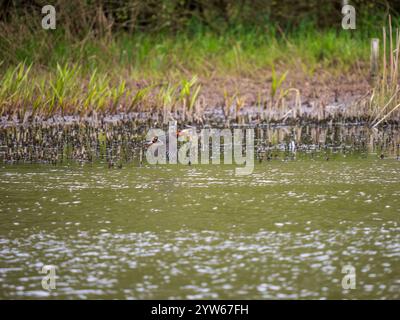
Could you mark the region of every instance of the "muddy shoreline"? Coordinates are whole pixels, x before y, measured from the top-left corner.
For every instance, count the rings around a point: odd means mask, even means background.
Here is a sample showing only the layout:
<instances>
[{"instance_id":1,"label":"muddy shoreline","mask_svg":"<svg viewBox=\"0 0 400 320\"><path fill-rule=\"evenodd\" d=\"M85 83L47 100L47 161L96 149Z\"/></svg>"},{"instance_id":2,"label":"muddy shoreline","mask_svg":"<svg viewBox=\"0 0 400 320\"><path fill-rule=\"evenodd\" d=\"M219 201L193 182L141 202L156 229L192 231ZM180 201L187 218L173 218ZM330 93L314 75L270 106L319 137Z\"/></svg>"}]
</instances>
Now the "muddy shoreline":
<instances>
[{"instance_id":1,"label":"muddy shoreline","mask_svg":"<svg viewBox=\"0 0 400 320\"><path fill-rule=\"evenodd\" d=\"M325 123L330 121L352 123L358 124L368 122L370 115L366 105L372 89L366 77L362 76L366 72L359 70L345 75L333 76L320 70L312 76L307 76L302 70L291 70L286 80L274 95L271 94L271 75L267 74L263 77L223 76L215 76L198 79L201 90L196 102L191 109L181 105L162 105L159 100L159 94L165 83L161 82L152 88L145 105L138 104L133 108L129 107L126 101L122 101L118 107L112 107L101 110L92 109L82 110L82 106L77 106L63 110L57 109L50 112L30 107L23 108L16 106L5 108L0 116L0 127L46 123L50 124L59 123L85 122L92 124L96 122L116 122L122 120L158 123L166 123L171 120L175 120L182 125L186 124L224 126L237 123L242 124L246 123L253 124L278 123L293 124ZM145 88L152 85L146 80L131 80L126 83L129 88ZM392 119L390 123L400 122Z\"/></svg>"},{"instance_id":2,"label":"muddy shoreline","mask_svg":"<svg viewBox=\"0 0 400 320\"><path fill-rule=\"evenodd\" d=\"M358 75L333 78L327 75L319 75L312 78L304 77L304 74L293 74L281 90L289 90L290 94L274 105L273 101L256 101L260 91L265 97L269 96L269 78L256 80L243 78L214 79L205 83L198 103L192 109L159 107L146 110L126 111L122 106L112 112L102 112L90 111L83 113L46 115L28 110L23 111L17 109L12 113L3 114L0 118L0 163L47 163L58 164L71 160L81 162L92 162L98 160L103 160L110 164L134 161L143 156L144 144L148 130L152 128L166 129L171 121L176 122L179 130L192 125L199 130L203 128L254 128L256 133L257 149L257 157L262 160L271 157L273 152L287 152L289 143L295 143L298 150L317 152L358 152L382 154L389 157L398 158L400 142L400 119L392 118L381 123L377 128L373 128L370 116L367 111L367 103L371 88L366 80ZM221 98L221 88L227 89L226 94L236 95L235 92L246 92L240 105L236 99L229 103ZM294 87L302 87L301 92Z\"/></svg>"}]
</instances>

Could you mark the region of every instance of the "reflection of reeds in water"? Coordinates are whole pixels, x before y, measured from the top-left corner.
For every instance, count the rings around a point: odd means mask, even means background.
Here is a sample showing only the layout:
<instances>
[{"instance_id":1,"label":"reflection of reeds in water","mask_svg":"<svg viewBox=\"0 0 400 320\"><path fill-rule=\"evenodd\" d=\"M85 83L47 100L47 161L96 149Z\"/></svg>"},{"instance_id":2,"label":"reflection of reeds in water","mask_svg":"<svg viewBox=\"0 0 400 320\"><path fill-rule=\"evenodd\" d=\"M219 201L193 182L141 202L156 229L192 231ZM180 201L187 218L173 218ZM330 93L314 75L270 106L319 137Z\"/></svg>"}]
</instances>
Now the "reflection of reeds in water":
<instances>
[{"instance_id":1,"label":"reflection of reeds in water","mask_svg":"<svg viewBox=\"0 0 400 320\"><path fill-rule=\"evenodd\" d=\"M398 27L395 31L393 31L391 18L389 15L389 29L387 35L386 27L383 27L383 48L382 71L382 77L376 81L368 104L370 115L372 125L375 127L386 120L399 118L400 96L400 89L398 81L399 65L400 39L400 32ZM389 50L387 50L387 45L389 45ZM389 41L387 44L387 37Z\"/></svg>"},{"instance_id":2,"label":"reflection of reeds in water","mask_svg":"<svg viewBox=\"0 0 400 320\"><path fill-rule=\"evenodd\" d=\"M96 124L86 121L63 123L65 124L48 123L44 122L29 126L20 126L0 128L0 162L13 163L48 163L56 165L71 160L90 163L99 159L105 163L120 165L124 163L133 161L139 164L143 161L144 139L149 128L145 123L135 120L121 119L114 122L106 122L102 121ZM311 152L354 153L362 153L366 155L370 153L385 154L385 157L394 158L399 156L400 138L400 131L393 126L389 126L383 130L359 126L329 126L258 126L255 134L257 153L262 159L267 158L275 151L287 151L290 142L295 142L297 151Z\"/></svg>"}]
</instances>

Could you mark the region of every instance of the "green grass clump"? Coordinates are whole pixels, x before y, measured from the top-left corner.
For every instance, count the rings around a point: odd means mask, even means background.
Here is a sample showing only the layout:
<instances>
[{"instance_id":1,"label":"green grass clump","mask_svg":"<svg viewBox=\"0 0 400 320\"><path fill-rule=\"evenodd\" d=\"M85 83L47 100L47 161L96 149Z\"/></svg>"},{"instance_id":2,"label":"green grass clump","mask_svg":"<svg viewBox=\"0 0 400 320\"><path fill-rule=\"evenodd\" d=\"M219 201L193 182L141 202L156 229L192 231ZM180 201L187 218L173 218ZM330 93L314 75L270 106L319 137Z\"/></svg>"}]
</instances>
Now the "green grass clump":
<instances>
[{"instance_id":1,"label":"green grass clump","mask_svg":"<svg viewBox=\"0 0 400 320\"><path fill-rule=\"evenodd\" d=\"M158 86L153 83L141 88L128 88L126 80L121 77L119 82L114 82L115 78L111 79L105 74L101 74L95 69L88 79L78 64L58 64L54 72L33 74L31 65L20 63L15 68L8 67L0 79L0 113L9 113L18 112L23 113L27 110L44 115L51 115L57 113L63 114L90 113L94 111L106 113L115 113L119 111L149 111L155 108L165 108L170 112L181 110L192 111L198 99L201 88L196 75L190 79L183 78L178 82L169 82Z\"/></svg>"}]
</instances>

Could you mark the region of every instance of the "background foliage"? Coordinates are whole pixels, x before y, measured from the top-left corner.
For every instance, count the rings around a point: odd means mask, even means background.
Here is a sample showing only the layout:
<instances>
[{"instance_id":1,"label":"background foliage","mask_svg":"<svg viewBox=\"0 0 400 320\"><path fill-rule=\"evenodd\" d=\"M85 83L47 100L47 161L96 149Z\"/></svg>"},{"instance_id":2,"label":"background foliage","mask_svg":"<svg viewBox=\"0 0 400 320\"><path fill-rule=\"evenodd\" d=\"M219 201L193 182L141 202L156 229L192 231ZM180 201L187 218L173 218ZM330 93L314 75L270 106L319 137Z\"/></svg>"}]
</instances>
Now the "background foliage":
<instances>
[{"instance_id":1,"label":"background foliage","mask_svg":"<svg viewBox=\"0 0 400 320\"><path fill-rule=\"evenodd\" d=\"M96 30L101 33L110 29L114 30L179 31L193 28L206 27L218 32L234 27L250 27L261 28L272 23L285 30L291 30L300 26L306 21L313 24L319 28L336 27L340 25L341 15L340 11L342 0L233 0L91 0L58 0L54 1L42 0L2 0L0 8L0 20L5 21L10 21L17 15L33 16L40 14L41 7L46 4L52 4L56 7L60 24L69 34L80 35L84 34L89 30ZM356 7L359 20L362 24L373 17L380 20L390 12L395 15L400 12L400 1L377 0L373 1L361 0L354 0L350 2Z\"/></svg>"}]
</instances>

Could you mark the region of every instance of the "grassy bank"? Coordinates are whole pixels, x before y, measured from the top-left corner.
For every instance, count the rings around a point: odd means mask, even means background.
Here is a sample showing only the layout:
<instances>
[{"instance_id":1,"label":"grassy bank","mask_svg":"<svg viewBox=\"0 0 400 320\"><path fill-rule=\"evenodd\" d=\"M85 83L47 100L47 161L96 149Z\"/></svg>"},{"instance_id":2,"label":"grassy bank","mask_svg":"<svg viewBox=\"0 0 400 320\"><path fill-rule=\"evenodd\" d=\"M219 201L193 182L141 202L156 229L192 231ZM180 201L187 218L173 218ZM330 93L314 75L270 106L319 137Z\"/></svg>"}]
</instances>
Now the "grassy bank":
<instances>
[{"instance_id":1,"label":"grassy bank","mask_svg":"<svg viewBox=\"0 0 400 320\"><path fill-rule=\"evenodd\" d=\"M119 33L110 37L95 38L89 34L89 38L78 41L69 39L61 33L49 34L53 31L44 31L21 40L1 38L2 59L9 64L21 62L32 63L54 69L57 64L72 63L79 63L86 73L91 73L94 69L113 74L128 72L135 77L149 77L157 79L188 73L195 73L205 76L210 76L214 73L224 73L251 76L270 68L274 65L299 66L307 73L312 74L321 67L331 72L346 72L356 64L365 62L369 57L369 38L351 31L337 30L316 31L312 26L305 26L292 33L287 34L281 33L272 27L263 32L258 30L231 30L220 35L210 32L199 30L194 33L162 34L133 34Z\"/></svg>"},{"instance_id":2,"label":"grassy bank","mask_svg":"<svg viewBox=\"0 0 400 320\"><path fill-rule=\"evenodd\" d=\"M1 25L0 48L1 73L0 86L0 111L4 114L29 110L44 115L61 114L85 114L95 110L102 113L160 110L166 113L180 111L189 112L199 112L207 107L222 106L227 115L232 107L237 111L244 107L257 105L262 109L279 109L286 105L299 105L299 99L322 101L318 108L338 99L332 95L347 94L342 91L358 89L366 94L370 49L370 37L382 37L382 28L365 24L363 28L351 31L334 28L319 30L310 22L304 22L292 30L283 30L273 24L267 24L260 28L247 28L239 26L218 33L202 26L174 33L134 32L104 32L100 34L89 31L85 37L75 37L61 28L51 31L35 28L28 24L15 22ZM305 88L305 83L310 83L311 89ZM361 113L370 108L365 106ZM379 103L386 101L384 96Z\"/></svg>"}]
</instances>

